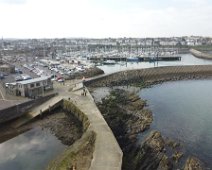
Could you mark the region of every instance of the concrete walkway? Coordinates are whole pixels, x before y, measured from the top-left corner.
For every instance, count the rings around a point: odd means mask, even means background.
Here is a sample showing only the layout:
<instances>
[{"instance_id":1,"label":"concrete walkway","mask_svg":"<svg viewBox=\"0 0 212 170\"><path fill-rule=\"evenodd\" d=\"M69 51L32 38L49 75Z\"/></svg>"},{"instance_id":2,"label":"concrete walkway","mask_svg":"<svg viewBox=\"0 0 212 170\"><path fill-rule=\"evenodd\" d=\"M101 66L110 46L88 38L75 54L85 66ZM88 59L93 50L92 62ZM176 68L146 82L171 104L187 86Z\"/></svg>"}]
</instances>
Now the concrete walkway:
<instances>
[{"instance_id":1,"label":"concrete walkway","mask_svg":"<svg viewBox=\"0 0 212 170\"><path fill-rule=\"evenodd\" d=\"M41 114L42 114L42 112L48 111L48 110L53 108L51 107L54 107L61 102L63 98L60 96L56 96L52 98L40 105L34 108L27 113L23 116L18 119L14 122L13 122L12 126L15 128L17 128L23 125L28 122L32 119Z\"/></svg>"},{"instance_id":2,"label":"concrete walkway","mask_svg":"<svg viewBox=\"0 0 212 170\"><path fill-rule=\"evenodd\" d=\"M121 170L122 160L123 153L122 152L113 134L113 133L104 119L97 107L92 97L89 92L88 92L86 96L81 96L82 89L77 91L71 92L70 97L71 95L71 100L83 113L87 115L90 122L90 126L87 130L92 130L96 133L95 150L94 148L93 158L91 164L90 170Z\"/></svg>"}]
</instances>

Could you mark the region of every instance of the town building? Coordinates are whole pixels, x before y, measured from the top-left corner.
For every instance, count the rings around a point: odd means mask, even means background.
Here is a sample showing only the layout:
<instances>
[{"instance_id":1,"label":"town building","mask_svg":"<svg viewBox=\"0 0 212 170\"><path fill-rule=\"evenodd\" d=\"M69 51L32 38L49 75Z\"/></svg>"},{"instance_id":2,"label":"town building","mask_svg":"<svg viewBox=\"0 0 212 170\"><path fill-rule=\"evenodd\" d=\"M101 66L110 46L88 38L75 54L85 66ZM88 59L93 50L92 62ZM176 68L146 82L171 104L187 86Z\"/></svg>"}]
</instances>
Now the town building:
<instances>
[{"instance_id":1,"label":"town building","mask_svg":"<svg viewBox=\"0 0 212 170\"><path fill-rule=\"evenodd\" d=\"M3 64L1 65L0 66L0 72L7 73L15 73L15 66L8 64Z\"/></svg>"},{"instance_id":2,"label":"town building","mask_svg":"<svg viewBox=\"0 0 212 170\"><path fill-rule=\"evenodd\" d=\"M53 84L50 77L46 77L45 75L45 77L41 77L28 80L21 81L12 83L8 83L6 84L7 90L8 93L11 94L19 96L27 97L31 98L35 98L43 95L46 91L54 89L53 88Z\"/></svg>"}]
</instances>

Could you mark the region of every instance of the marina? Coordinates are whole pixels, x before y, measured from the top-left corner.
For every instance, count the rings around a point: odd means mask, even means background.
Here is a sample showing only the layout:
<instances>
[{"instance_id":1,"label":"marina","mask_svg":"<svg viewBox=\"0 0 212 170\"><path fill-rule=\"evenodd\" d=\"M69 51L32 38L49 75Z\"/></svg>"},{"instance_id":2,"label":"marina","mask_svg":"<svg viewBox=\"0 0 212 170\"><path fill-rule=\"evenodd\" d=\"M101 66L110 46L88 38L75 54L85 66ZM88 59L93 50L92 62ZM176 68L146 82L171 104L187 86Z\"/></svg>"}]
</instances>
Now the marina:
<instances>
[{"instance_id":1,"label":"marina","mask_svg":"<svg viewBox=\"0 0 212 170\"><path fill-rule=\"evenodd\" d=\"M212 61L210 60L204 60L197 58L190 54L182 54L181 56L181 60L173 61L158 61L140 62L123 62L125 61L118 62L117 61L115 65L98 65L97 67L103 70L105 74L108 74L120 71L128 70L145 68L158 67L170 66L185 65L197 65L212 64Z\"/></svg>"},{"instance_id":2,"label":"marina","mask_svg":"<svg viewBox=\"0 0 212 170\"><path fill-rule=\"evenodd\" d=\"M46 0L42 1L30 0L0 0L1 35L0 40L0 170L212 170L212 21L212 0L164 0L160 1L152 0L81 0L77 1L71 0Z\"/></svg>"},{"instance_id":3,"label":"marina","mask_svg":"<svg viewBox=\"0 0 212 170\"><path fill-rule=\"evenodd\" d=\"M125 55L121 56L123 55L117 56L119 55L111 56L95 56L87 58L87 59L92 61L95 62L101 62L109 60L113 60L117 62L121 61L132 62L138 62L145 61L143 62L156 61L179 61L181 60L181 56L179 55L157 55L159 54L155 55L140 55L130 56L130 54L126 55L128 56Z\"/></svg>"},{"instance_id":4,"label":"marina","mask_svg":"<svg viewBox=\"0 0 212 170\"><path fill-rule=\"evenodd\" d=\"M9 65L2 65L2 70L8 70L8 75L4 74L2 80L2 98L6 103L9 98L23 100L24 95L16 96L9 92L16 92L18 88L22 88L29 92L33 91L33 95L31 95L31 99L39 99L46 94L54 92L59 95L54 98L40 104L34 108L29 110L26 115L14 122L12 128L20 128L25 125L32 118L40 119L45 115L44 111L50 112L62 98L66 100L62 105L66 108L69 106L70 111L77 115L81 117L78 113L88 116L97 136L95 138L95 143L92 143L92 147L95 146L94 152L88 152L94 157L91 157L91 169L99 169L99 166L104 167L110 166L110 169L122 169L125 151L119 148L117 141L114 137L115 129L110 130L103 117L98 117L102 114L96 106L95 101L89 93L88 89L92 82L97 86L100 85L100 87L121 86L121 83L126 83L122 86L128 86L128 83L138 82L139 87L143 87L142 82L156 77L155 81L162 81L167 79L175 80L200 78L212 73L211 68L212 61L203 60L195 57L189 53L184 54L178 53L178 48L170 48L166 50L161 50L158 48L149 48L127 47L123 50L117 46L113 48L104 49L104 45L102 48L96 48L90 51L85 47L75 46L75 49L68 48L61 50L59 46L54 52L52 48L48 51L41 48L41 55L37 56L24 56L13 51L15 55L11 54L3 55L2 60L6 63L17 63L13 67ZM194 153L198 156L200 153L200 159L208 163L208 156L201 155L201 151L197 152L189 149L189 147L185 146L189 153L185 152L186 156ZM70 128L64 135L62 130L55 134L59 141L55 137L55 142L60 142L69 132ZM4 159L0 164L4 168L8 169L12 166L16 164L16 159L12 159L8 164L4 164ZM36 159L36 163L43 166L48 164L53 157L43 156L48 159L43 165L41 161ZM60 153L67 147L60 143L55 145L62 146L58 153L52 154L54 158ZM169 128L157 127L154 125L157 130L161 131L161 135L165 134L163 130ZM85 86L87 93L87 97L83 96L81 90ZM25 109L25 104L22 108L16 105L17 112ZM49 86L48 82L53 83L53 89ZM147 160L151 159L151 156L147 154ZM53 147L52 150L56 152L58 150ZM84 160L84 155L78 158ZM8 144L9 140L1 144ZM23 164L20 159L17 163ZM46 77L45 81L39 81ZM98 119L104 122L98 123ZM175 139L173 135L166 134L170 136ZM108 141L104 138L106 134ZM182 135L185 132L179 131ZM136 126L134 130L138 131ZM193 135L199 135L198 132ZM35 168L38 167L32 163ZM138 128L142 125L139 123ZM104 135L103 129L106 130ZM9 155L14 156L10 152ZM69 163L65 166L69 167ZM78 165L82 164L79 161ZM207 138L208 134L205 132ZM75 159L71 161L74 163ZM31 149L30 152L35 150ZM15 136L13 139L17 139Z\"/></svg>"}]
</instances>

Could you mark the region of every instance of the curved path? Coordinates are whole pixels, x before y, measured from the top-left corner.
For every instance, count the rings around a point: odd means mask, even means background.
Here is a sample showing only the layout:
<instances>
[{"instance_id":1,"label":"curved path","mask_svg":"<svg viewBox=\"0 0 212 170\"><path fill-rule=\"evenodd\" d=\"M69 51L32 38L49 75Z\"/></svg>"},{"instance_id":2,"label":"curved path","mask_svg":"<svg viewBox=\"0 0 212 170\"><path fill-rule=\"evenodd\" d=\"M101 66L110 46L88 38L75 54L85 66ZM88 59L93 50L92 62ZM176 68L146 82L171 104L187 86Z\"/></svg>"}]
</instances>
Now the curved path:
<instances>
[{"instance_id":1,"label":"curved path","mask_svg":"<svg viewBox=\"0 0 212 170\"><path fill-rule=\"evenodd\" d=\"M200 51L193 49L191 49L189 50L191 54L198 58L210 60L212 60L212 54L204 53Z\"/></svg>"}]
</instances>

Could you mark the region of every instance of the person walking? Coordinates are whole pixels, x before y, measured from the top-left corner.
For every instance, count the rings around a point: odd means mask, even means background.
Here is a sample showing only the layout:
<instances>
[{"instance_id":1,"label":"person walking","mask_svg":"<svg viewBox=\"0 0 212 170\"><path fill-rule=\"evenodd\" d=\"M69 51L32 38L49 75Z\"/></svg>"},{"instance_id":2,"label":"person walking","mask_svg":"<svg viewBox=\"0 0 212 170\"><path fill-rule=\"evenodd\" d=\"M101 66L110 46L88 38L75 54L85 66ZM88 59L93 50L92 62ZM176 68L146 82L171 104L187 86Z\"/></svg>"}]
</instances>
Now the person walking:
<instances>
[{"instance_id":1,"label":"person walking","mask_svg":"<svg viewBox=\"0 0 212 170\"><path fill-rule=\"evenodd\" d=\"M83 75L82 82L83 87L84 87L85 77Z\"/></svg>"},{"instance_id":2,"label":"person walking","mask_svg":"<svg viewBox=\"0 0 212 170\"><path fill-rule=\"evenodd\" d=\"M83 85L83 96L85 96L85 87Z\"/></svg>"}]
</instances>

